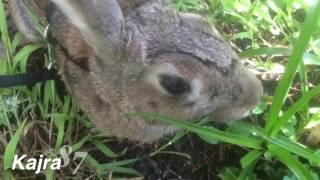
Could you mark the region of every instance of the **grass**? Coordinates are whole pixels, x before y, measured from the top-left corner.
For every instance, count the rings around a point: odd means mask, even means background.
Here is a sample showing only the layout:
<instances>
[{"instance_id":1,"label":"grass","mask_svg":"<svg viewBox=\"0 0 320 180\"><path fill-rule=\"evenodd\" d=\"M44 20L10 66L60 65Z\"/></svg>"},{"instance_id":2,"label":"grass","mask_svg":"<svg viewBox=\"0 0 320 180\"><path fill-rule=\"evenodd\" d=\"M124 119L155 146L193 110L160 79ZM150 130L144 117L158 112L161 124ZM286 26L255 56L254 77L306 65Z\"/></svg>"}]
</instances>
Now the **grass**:
<instances>
[{"instance_id":1,"label":"grass","mask_svg":"<svg viewBox=\"0 0 320 180\"><path fill-rule=\"evenodd\" d=\"M239 52L240 56L244 58L259 70L259 76L272 75L281 77L279 82L272 81L271 88L265 87L267 96L246 122L236 122L232 124L224 131L208 126L204 126L205 120L197 124L188 123L168 117L146 113L131 114L172 124L185 129L173 137L171 141L153 150L148 156L155 156L162 153L168 153L177 155L181 152L167 152L166 148L177 143L190 132L196 133L201 139L209 144L226 143L243 148L247 153L239 161L240 166L236 167L225 166L220 171L219 178L227 180L264 178L259 176L259 172L280 179L319 179L320 174L318 170L320 163L319 149L308 147L304 135L309 127L319 123L318 119L320 112L318 95L320 94L320 80L318 71L320 63L320 30L319 26L320 10L320 1L286 0L253 1L247 0L173 0L175 7L181 11L196 12L208 16L224 35ZM32 88L20 87L9 89L0 89L0 162L3 174L6 179L12 179L19 177L32 177L32 173L28 172L10 170L14 154L27 154L31 157L38 157L40 153L52 157L61 157L63 144L69 144L75 152L89 152L76 177L81 178L89 175L98 179L115 178L129 175L136 176L141 176L131 165L145 158L144 156L131 159L126 159L127 148L123 148L116 152L108 146L115 140L103 137L93 131L91 123L68 95L58 93L59 85L51 80L43 85L38 85ZM51 48L48 43L47 50L35 44L22 45L22 37L20 33L9 35L2 1L0 1L0 25L1 39L6 50L5 55L0 60L0 74L11 74L22 73L35 66L32 62L39 59L44 60L43 67L51 62ZM76 176L72 172L77 164L72 164L69 171L60 172L46 171L43 176L49 179L53 179L65 176L72 178ZM285 71L281 74L272 71L275 66L285 67ZM94 155L98 153L106 157L108 161L103 162Z\"/></svg>"}]
</instances>

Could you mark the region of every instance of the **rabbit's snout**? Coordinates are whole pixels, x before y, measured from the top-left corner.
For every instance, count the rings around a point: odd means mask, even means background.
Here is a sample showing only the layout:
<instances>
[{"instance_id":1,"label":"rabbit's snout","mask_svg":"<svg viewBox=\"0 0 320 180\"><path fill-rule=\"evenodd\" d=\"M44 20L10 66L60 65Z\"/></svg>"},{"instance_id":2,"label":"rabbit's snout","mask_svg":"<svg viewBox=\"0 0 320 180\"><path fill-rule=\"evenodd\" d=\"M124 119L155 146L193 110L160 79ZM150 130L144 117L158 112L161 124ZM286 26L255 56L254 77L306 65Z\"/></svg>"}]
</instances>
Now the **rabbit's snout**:
<instances>
[{"instance_id":1,"label":"rabbit's snout","mask_svg":"<svg viewBox=\"0 0 320 180\"><path fill-rule=\"evenodd\" d=\"M263 94L263 89L261 83L252 72L247 69L241 64L239 64L239 72L237 77L239 82L239 86L241 87L241 97L242 95L240 106L244 107L248 107L246 108L251 109L255 107L259 104L261 97Z\"/></svg>"},{"instance_id":2,"label":"rabbit's snout","mask_svg":"<svg viewBox=\"0 0 320 180\"><path fill-rule=\"evenodd\" d=\"M256 77L254 74L249 71L241 64L237 62L237 64L234 70L234 74L232 82L231 80L230 88L226 88L225 95L222 95L223 98L230 97L229 100L222 101L221 106L215 109L210 115L217 121L226 121L237 120L246 117L249 113L252 110L258 105L263 94L263 88L260 81ZM222 105L224 101L227 105Z\"/></svg>"},{"instance_id":3,"label":"rabbit's snout","mask_svg":"<svg viewBox=\"0 0 320 180\"><path fill-rule=\"evenodd\" d=\"M243 91L244 97L245 97L242 103L244 106L248 106L249 108L253 108L257 106L258 105L263 94L263 89L261 83L257 78L248 71L246 71L246 73L250 73L247 77L248 77L247 83L241 84Z\"/></svg>"}]
</instances>

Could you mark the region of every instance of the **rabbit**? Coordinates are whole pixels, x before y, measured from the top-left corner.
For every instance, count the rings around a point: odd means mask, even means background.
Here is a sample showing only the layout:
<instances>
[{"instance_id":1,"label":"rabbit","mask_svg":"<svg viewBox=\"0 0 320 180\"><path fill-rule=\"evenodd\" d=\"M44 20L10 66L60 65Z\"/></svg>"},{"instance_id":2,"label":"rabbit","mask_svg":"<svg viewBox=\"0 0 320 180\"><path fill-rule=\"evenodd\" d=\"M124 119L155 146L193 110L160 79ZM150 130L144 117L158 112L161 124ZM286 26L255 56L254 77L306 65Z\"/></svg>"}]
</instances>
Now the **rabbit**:
<instances>
[{"instance_id":1,"label":"rabbit","mask_svg":"<svg viewBox=\"0 0 320 180\"><path fill-rule=\"evenodd\" d=\"M49 30L54 47L54 59L60 74L69 92L96 127L107 135L138 142L151 143L175 132L180 128L160 122L149 120L139 117L125 115L132 112L146 112L158 114L185 121L190 122L205 116L215 121L226 123L246 117L252 109L258 105L263 92L261 82L247 69L242 65L239 58L228 43L224 41L212 24L204 17L195 14L177 12L164 0L53 0L47 5L46 16L50 26ZM28 3L24 3L20 0L11 0L11 12L19 29L32 41L39 41L39 38L30 37L34 32L34 28L23 12Z\"/></svg>"}]
</instances>

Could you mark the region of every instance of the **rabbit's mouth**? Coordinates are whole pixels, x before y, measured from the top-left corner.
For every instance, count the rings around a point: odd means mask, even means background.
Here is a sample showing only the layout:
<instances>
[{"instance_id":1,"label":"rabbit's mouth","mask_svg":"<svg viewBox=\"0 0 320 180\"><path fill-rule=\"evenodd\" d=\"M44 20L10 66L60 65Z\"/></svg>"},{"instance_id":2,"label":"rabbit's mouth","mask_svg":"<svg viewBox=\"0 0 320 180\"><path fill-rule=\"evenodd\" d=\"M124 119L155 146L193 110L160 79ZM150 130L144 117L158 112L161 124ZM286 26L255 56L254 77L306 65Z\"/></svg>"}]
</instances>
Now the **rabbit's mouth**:
<instances>
[{"instance_id":1,"label":"rabbit's mouth","mask_svg":"<svg viewBox=\"0 0 320 180\"><path fill-rule=\"evenodd\" d=\"M239 107L237 108L230 109L228 108L219 108L217 109L209 115L209 116L213 118L214 121L222 122L228 122L236 120L238 120L242 119L246 117L250 114L251 109L243 108L244 107Z\"/></svg>"},{"instance_id":2,"label":"rabbit's mouth","mask_svg":"<svg viewBox=\"0 0 320 180\"><path fill-rule=\"evenodd\" d=\"M228 122L242 119L248 116L253 109L257 107L260 102L260 99L262 94L262 90L258 93L256 93L256 96L252 95L252 97L248 98L248 97L241 99L243 100L239 102L232 105L219 107L214 110L214 111L210 113L210 117L213 117L215 121L221 121ZM250 94L249 92L248 96Z\"/></svg>"}]
</instances>

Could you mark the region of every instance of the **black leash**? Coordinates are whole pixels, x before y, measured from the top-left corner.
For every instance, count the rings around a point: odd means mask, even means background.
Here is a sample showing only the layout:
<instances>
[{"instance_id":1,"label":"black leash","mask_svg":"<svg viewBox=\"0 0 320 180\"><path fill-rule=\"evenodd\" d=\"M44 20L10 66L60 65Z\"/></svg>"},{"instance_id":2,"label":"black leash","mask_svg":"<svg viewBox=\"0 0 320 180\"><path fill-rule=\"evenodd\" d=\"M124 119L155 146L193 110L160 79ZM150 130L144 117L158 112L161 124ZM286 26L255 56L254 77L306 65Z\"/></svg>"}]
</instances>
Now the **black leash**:
<instances>
[{"instance_id":1,"label":"black leash","mask_svg":"<svg viewBox=\"0 0 320 180\"><path fill-rule=\"evenodd\" d=\"M50 63L47 67L37 71L20 74L10 75L0 75L0 88L8 88L18 86L33 86L38 83L42 83L47 81L50 80L54 80L56 77L57 71L53 68L52 67L52 63ZM49 30L49 24L46 28L44 33L46 37L50 37L48 36Z\"/></svg>"},{"instance_id":2,"label":"black leash","mask_svg":"<svg viewBox=\"0 0 320 180\"><path fill-rule=\"evenodd\" d=\"M33 86L38 83L47 81L55 79L55 75L56 73L54 69L50 69L44 68L44 69L32 72L22 74L10 75L0 75L0 88L6 88L18 86L25 86L23 85L29 86Z\"/></svg>"}]
</instances>

